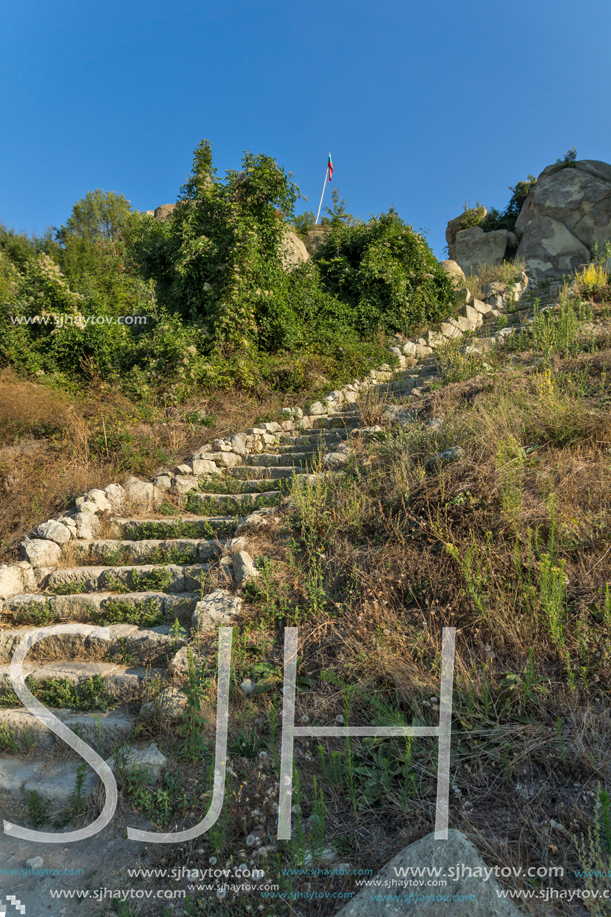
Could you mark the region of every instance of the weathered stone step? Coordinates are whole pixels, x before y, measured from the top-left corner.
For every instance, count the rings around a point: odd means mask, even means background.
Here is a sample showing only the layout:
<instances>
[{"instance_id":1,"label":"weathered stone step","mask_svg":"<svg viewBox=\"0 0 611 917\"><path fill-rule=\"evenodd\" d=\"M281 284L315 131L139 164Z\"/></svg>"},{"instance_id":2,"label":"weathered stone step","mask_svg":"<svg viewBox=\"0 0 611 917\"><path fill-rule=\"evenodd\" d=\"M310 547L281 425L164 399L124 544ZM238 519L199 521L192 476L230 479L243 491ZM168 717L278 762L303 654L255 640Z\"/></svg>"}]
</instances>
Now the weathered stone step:
<instances>
[{"instance_id":1,"label":"weathered stone step","mask_svg":"<svg viewBox=\"0 0 611 917\"><path fill-rule=\"evenodd\" d=\"M275 505L281 500L283 493L278 490L257 494L252 493L240 494L193 493L189 494L187 506L197 510L215 508L230 511L234 510L243 513L249 512L256 508Z\"/></svg>"},{"instance_id":2,"label":"weathered stone step","mask_svg":"<svg viewBox=\"0 0 611 917\"><path fill-rule=\"evenodd\" d=\"M135 717L124 710L98 711L94 713L72 713L58 708L49 708L65 725L78 735L101 755L109 755L123 742L127 740L133 731ZM6 743L14 740L19 751L29 751L34 747L39 751L55 748L65 750L71 753L69 747L53 733L36 717L23 707L0 708L0 728Z\"/></svg>"},{"instance_id":3,"label":"weathered stone step","mask_svg":"<svg viewBox=\"0 0 611 917\"><path fill-rule=\"evenodd\" d=\"M163 665L185 644L186 640L171 635L169 624L153 629L139 629L137 625L123 623L108 626L110 640L97 639L93 636L81 634L61 633L51 635L37 642L28 652L27 660L30 664L37 660L66 659L78 659L83 657L89 660L98 659L118 661L129 659L131 663L142 665ZM25 626L20 628L5 628L0 630L0 663L10 663L17 646L30 634L41 629L37 626Z\"/></svg>"},{"instance_id":4,"label":"weathered stone step","mask_svg":"<svg viewBox=\"0 0 611 917\"><path fill-rule=\"evenodd\" d=\"M361 424L360 414L352 413L341 415L324 415L316 416L312 418L313 429L326 429L331 430L338 429L350 429Z\"/></svg>"},{"instance_id":5,"label":"weathered stone step","mask_svg":"<svg viewBox=\"0 0 611 917\"><path fill-rule=\"evenodd\" d=\"M293 451L291 450L301 451L298 447L305 446L312 446L317 449L321 445L338 443L344 441L347 437L346 431L341 430L326 432L322 430L311 433L295 436L287 434L282 435L279 439L283 447L290 447L285 451Z\"/></svg>"},{"instance_id":6,"label":"weathered stone step","mask_svg":"<svg viewBox=\"0 0 611 917\"><path fill-rule=\"evenodd\" d=\"M195 591L200 588L202 575L208 571L211 565L177 565L142 565L110 567L104 566L85 566L68 568L54 571L48 576L46 585L49 592L57 592L59 588L65 594L80 592L113 591L120 595L122 591L133 592L157 591L174 594Z\"/></svg>"},{"instance_id":7,"label":"weathered stone step","mask_svg":"<svg viewBox=\"0 0 611 917\"><path fill-rule=\"evenodd\" d=\"M67 760L57 745L57 754L46 752L43 757L29 757L24 761L17 755L0 757L0 794L6 795L5 815L11 811L11 803L17 807L27 805L29 794L34 792L46 805L49 816L73 806L78 787L78 797L83 808L100 783L98 775L90 766L85 765L80 757L73 756ZM155 780L165 768L167 760L154 742L146 746L124 745L117 747L107 758L107 762L114 772L124 767L128 769L145 767L150 778Z\"/></svg>"},{"instance_id":8,"label":"weathered stone step","mask_svg":"<svg viewBox=\"0 0 611 917\"><path fill-rule=\"evenodd\" d=\"M155 539L118 541L109 540L76 541L71 545L72 557L82 565L86 564L121 565L158 564L178 563L182 564L195 563L220 556L225 541L186 539L177 538L172 540L159 540Z\"/></svg>"},{"instance_id":9,"label":"weathered stone step","mask_svg":"<svg viewBox=\"0 0 611 917\"><path fill-rule=\"evenodd\" d=\"M158 537L169 539L179 538L216 537L230 537L240 520L233 516L215 516L178 515L170 517L158 518L152 517L116 518L114 522L125 534L131 540L145 540Z\"/></svg>"},{"instance_id":10,"label":"weathered stone step","mask_svg":"<svg viewBox=\"0 0 611 917\"><path fill-rule=\"evenodd\" d=\"M245 465L243 466L236 466L228 470L228 476L245 482L250 485L254 485L262 481L275 481L285 479L290 479L296 474L301 474L305 473L305 469L300 466L286 466L272 467L264 465L260 466L256 465Z\"/></svg>"},{"instance_id":11,"label":"weathered stone step","mask_svg":"<svg viewBox=\"0 0 611 917\"><path fill-rule=\"evenodd\" d=\"M202 590L196 593L168 594L153 591L137 593L120 594L105 592L50 596L38 594L16 595L5 602L3 621L11 626L17 623L41 626L54 623L73 622L93 623L106 625L116 623L132 623L142 626L155 627L172 625L177 617L182 626L188 625Z\"/></svg>"},{"instance_id":12,"label":"weathered stone step","mask_svg":"<svg viewBox=\"0 0 611 917\"><path fill-rule=\"evenodd\" d=\"M245 457L245 462L247 466L255 466L268 468L275 467L284 467L291 468L294 466L304 466L311 457L311 453L299 452L297 453L264 453L252 454Z\"/></svg>"},{"instance_id":13,"label":"weathered stone step","mask_svg":"<svg viewBox=\"0 0 611 917\"><path fill-rule=\"evenodd\" d=\"M49 664L36 665L24 663L23 672L27 682L38 683L53 679L63 679L74 685L81 685L89 679L96 676L101 679L108 694L116 701L124 703L140 699L141 692L146 681L160 680L165 673L165 669L159 668L141 667L117 663L57 661ZM7 692L13 690L10 675L10 664L0 664L0 692Z\"/></svg>"}]
</instances>

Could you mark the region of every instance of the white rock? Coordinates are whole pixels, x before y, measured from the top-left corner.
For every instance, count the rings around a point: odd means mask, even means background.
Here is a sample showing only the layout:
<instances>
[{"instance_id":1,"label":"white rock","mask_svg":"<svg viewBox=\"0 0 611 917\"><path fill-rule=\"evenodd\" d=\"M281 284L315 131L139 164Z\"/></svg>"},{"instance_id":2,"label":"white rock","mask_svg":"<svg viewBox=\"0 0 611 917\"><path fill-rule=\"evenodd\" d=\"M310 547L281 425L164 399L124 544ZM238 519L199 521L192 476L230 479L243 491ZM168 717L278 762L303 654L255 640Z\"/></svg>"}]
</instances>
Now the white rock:
<instances>
[{"instance_id":1,"label":"white rock","mask_svg":"<svg viewBox=\"0 0 611 917\"><path fill-rule=\"evenodd\" d=\"M236 553L236 552L245 550L247 543L247 539L243 537L237 537L228 541L225 546L225 549L231 553ZM258 517L262 519L264 517Z\"/></svg>"},{"instance_id":2,"label":"white rock","mask_svg":"<svg viewBox=\"0 0 611 917\"><path fill-rule=\"evenodd\" d=\"M179 476L172 478L171 492L179 496L183 496L198 488L198 481L196 476Z\"/></svg>"},{"instance_id":3,"label":"white rock","mask_svg":"<svg viewBox=\"0 0 611 917\"><path fill-rule=\"evenodd\" d=\"M331 470L337 470L345 466L348 461L348 457L344 454L337 452L328 452L323 458L323 464L326 469Z\"/></svg>"},{"instance_id":4,"label":"white rock","mask_svg":"<svg viewBox=\"0 0 611 917\"><path fill-rule=\"evenodd\" d=\"M42 857L38 856L29 859L25 861L25 866L32 869L36 869L40 868L44 865L44 861Z\"/></svg>"},{"instance_id":5,"label":"white rock","mask_svg":"<svg viewBox=\"0 0 611 917\"><path fill-rule=\"evenodd\" d=\"M242 456L247 453L246 442L246 433L239 433L231 437L230 441L232 448L233 452L237 454Z\"/></svg>"},{"instance_id":6,"label":"white rock","mask_svg":"<svg viewBox=\"0 0 611 917\"><path fill-rule=\"evenodd\" d=\"M7 565L0 565L0 598L7 599L36 588L36 579L33 570L32 565L25 561Z\"/></svg>"},{"instance_id":7,"label":"white rock","mask_svg":"<svg viewBox=\"0 0 611 917\"><path fill-rule=\"evenodd\" d=\"M160 751L154 741L147 749L138 749L129 745L127 749L121 749L114 755L107 759L106 763L115 772L126 772L145 769L149 777L154 781L158 780L167 765L167 759Z\"/></svg>"},{"instance_id":8,"label":"white rock","mask_svg":"<svg viewBox=\"0 0 611 917\"><path fill-rule=\"evenodd\" d=\"M233 555L233 573L238 587L240 587L248 580L260 576L259 572L255 566L251 556L245 551L239 551Z\"/></svg>"},{"instance_id":9,"label":"white rock","mask_svg":"<svg viewBox=\"0 0 611 917\"><path fill-rule=\"evenodd\" d=\"M321 415L327 413L327 408L319 401L318 401L311 405L308 414L316 416Z\"/></svg>"},{"instance_id":10,"label":"white rock","mask_svg":"<svg viewBox=\"0 0 611 917\"><path fill-rule=\"evenodd\" d=\"M215 462L204 459L194 459L192 463L193 472L195 475L218 474L219 470Z\"/></svg>"},{"instance_id":11,"label":"white rock","mask_svg":"<svg viewBox=\"0 0 611 917\"><path fill-rule=\"evenodd\" d=\"M230 622L241 611L242 601L239 597L233 595L226 590L218 589L209 594L202 600L197 602L192 620L192 628L196 633L218 627Z\"/></svg>"},{"instance_id":12,"label":"white rock","mask_svg":"<svg viewBox=\"0 0 611 917\"><path fill-rule=\"evenodd\" d=\"M140 715L147 719L159 718L178 719L182 717L187 701L187 696L177 689L171 688L167 688L152 701L143 705L140 711Z\"/></svg>"},{"instance_id":13,"label":"white rock","mask_svg":"<svg viewBox=\"0 0 611 917\"><path fill-rule=\"evenodd\" d=\"M170 474L161 474L154 479L153 483L159 490L166 491L170 489L172 480Z\"/></svg>"},{"instance_id":14,"label":"white rock","mask_svg":"<svg viewBox=\"0 0 611 917\"><path fill-rule=\"evenodd\" d=\"M71 538L71 533L69 528L65 525L55 520L51 520L38 526L34 531L33 536L39 538L49 540L59 545L67 543Z\"/></svg>"},{"instance_id":15,"label":"white rock","mask_svg":"<svg viewBox=\"0 0 611 917\"><path fill-rule=\"evenodd\" d=\"M98 507L100 512L108 512L113 508L104 491L97 489L93 489L88 492L85 495L87 502L92 502Z\"/></svg>"},{"instance_id":16,"label":"white rock","mask_svg":"<svg viewBox=\"0 0 611 917\"><path fill-rule=\"evenodd\" d=\"M78 497L75 502L77 509L82 513L87 513L95 515L100 509L97 503L88 500L84 497Z\"/></svg>"},{"instance_id":17,"label":"white rock","mask_svg":"<svg viewBox=\"0 0 611 917\"><path fill-rule=\"evenodd\" d=\"M75 515L74 520L76 527L77 538L84 540L91 540L95 538L100 528L100 522L96 515L86 512L80 512Z\"/></svg>"},{"instance_id":18,"label":"white rock","mask_svg":"<svg viewBox=\"0 0 611 917\"><path fill-rule=\"evenodd\" d=\"M126 483L125 488L126 499L131 503L134 510L145 511L153 511L155 508L160 496L159 492L152 483L142 481L134 477L130 477Z\"/></svg>"},{"instance_id":19,"label":"white rock","mask_svg":"<svg viewBox=\"0 0 611 917\"><path fill-rule=\"evenodd\" d=\"M61 549L59 545L54 542L40 539L27 539L22 543L21 547L27 561L35 568L55 568L59 563L61 556Z\"/></svg>"},{"instance_id":20,"label":"white rock","mask_svg":"<svg viewBox=\"0 0 611 917\"><path fill-rule=\"evenodd\" d=\"M114 483L116 484L111 484L104 488L104 493L113 510L116 512L120 511L125 500L125 490L121 485Z\"/></svg>"}]
</instances>

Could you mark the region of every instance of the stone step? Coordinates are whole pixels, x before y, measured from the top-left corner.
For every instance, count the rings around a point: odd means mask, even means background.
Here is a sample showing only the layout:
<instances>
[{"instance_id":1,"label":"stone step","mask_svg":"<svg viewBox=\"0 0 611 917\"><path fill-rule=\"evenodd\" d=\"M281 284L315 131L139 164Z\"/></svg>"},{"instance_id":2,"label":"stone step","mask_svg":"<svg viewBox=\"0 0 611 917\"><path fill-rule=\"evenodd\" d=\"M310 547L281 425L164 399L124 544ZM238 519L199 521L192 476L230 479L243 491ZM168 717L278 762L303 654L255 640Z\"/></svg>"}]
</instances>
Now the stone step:
<instances>
[{"instance_id":1,"label":"stone step","mask_svg":"<svg viewBox=\"0 0 611 917\"><path fill-rule=\"evenodd\" d=\"M301 474L305 473L305 469L300 466L284 466L272 467L265 465L260 466L256 465L246 465L242 466L235 466L228 470L228 476L246 483L254 485L258 482L264 481L266 482L292 478L296 474Z\"/></svg>"},{"instance_id":2,"label":"stone step","mask_svg":"<svg viewBox=\"0 0 611 917\"><path fill-rule=\"evenodd\" d=\"M174 563L185 564L196 563L217 557L221 554L226 540L177 539L169 540L106 540L76 541L71 544L72 557L81 565L89 564L114 566Z\"/></svg>"},{"instance_id":3,"label":"stone step","mask_svg":"<svg viewBox=\"0 0 611 917\"><path fill-rule=\"evenodd\" d=\"M29 756L25 761L17 755L0 757L0 794L6 795L5 814L11 812L11 803L20 817L33 791L45 806L46 814L50 817L74 806L78 798L83 809L101 782L96 772L79 757L73 754L68 758L60 751L59 744L42 758ZM115 774L122 767L146 767L149 777L154 780L159 776L167 761L155 743L137 746L131 743L111 749L105 749L102 753Z\"/></svg>"},{"instance_id":4,"label":"stone step","mask_svg":"<svg viewBox=\"0 0 611 917\"><path fill-rule=\"evenodd\" d=\"M241 521L234 516L198 516L179 515L170 517L151 517L117 518L113 521L124 533L127 537L133 540L145 540L153 538L169 538L230 537L235 531L235 527Z\"/></svg>"},{"instance_id":5,"label":"stone step","mask_svg":"<svg viewBox=\"0 0 611 917\"><path fill-rule=\"evenodd\" d=\"M61 679L78 686L97 676L102 682L111 699L115 702L124 703L140 700L145 682L159 681L165 675L165 669L161 668L141 667L125 664L105 662L75 662L63 660L41 665L23 663L23 673L29 686L53 679ZM0 692L5 693L13 690L10 675L11 664L0 664Z\"/></svg>"},{"instance_id":6,"label":"stone step","mask_svg":"<svg viewBox=\"0 0 611 917\"><path fill-rule=\"evenodd\" d=\"M108 626L109 640L97 639L91 635L66 633L53 634L37 642L28 652L27 659L29 663L39 660L46 661L53 659L101 659L118 662L129 658L130 664L159 666L165 664L186 643L185 639L175 637L171 634L169 625L148 629L141 629L135 624L120 623ZM38 626L26 626L19 628L0 628L0 664L10 662L17 647L30 634L40 630Z\"/></svg>"},{"instance_id":7,"label":"stone step","mask_svg":"<svg viewBox=\"0 0 611 917\"><path fill-rule=\"evenodd\" d=\"M311 453L299 452L297 453L259 453L246 456L245 463L248 466L267 467L265 468L278 467L285 467L290 468L294 466L305 466L311 458Z\"/></svg>"},{"instance_id":8,"label":"stone step","mask_svg":"<svg viewBox=\"0 0 611 917\"><path fill-rule=\"evenodd\" d=\"M156 627L173 624L177 617L182 626L188 625L202 590L196 593L165 594L161 592L146 592L121 594L105 592L50 596L37 594L27 594L15 596L5 601L3 621L12 626L16 624L30 624L40 626L55 623L74 622L93 623L107 625L117 623L133 623L141 626Z\"/></svg>"},{"instance_id":9,"label":"stone step","mask_svg":"<svg viewBox=\"0 0 611 917\"><path fill-rule=\"evenodd\" d=\"M342 430L332 431L326 432L322 430L310 433L296 436L287 434L280 436L279 440L284 447L290 447L285 451L291 451L294 449L300 451L299 447L304 446L312 446L316 448L321 444L332 444L344 441L348 435Z\"/></svg>"},{"instance_id":10,"label":"stone step","mask_svg":"<svg viewBox=\"0 0 611 917\"><path fill-rule=\"evenodd\" d=\"M69 728L76 733L100 755L108 756L132 734L136 717L125 710L96 711L95 713L73 713L66 710L49 707L49 709ZM23 706L9 708L0 708L0 727L5 743L14 741L19 751L29 751L34 747L38 752L55 748L71 752L66 744L53 733L36 717ZM22 766L26 763L21 761Z\"/></svg>"},{"instance_id":11,"label":"stone step","mask_svg":"<svg viewBox=\"0 0 611 917\"><path fill-rule=\"evenodd\" d=\"M322 415L311 417L312 425L313 430L322 429L333 430L338 428L341 429L349 429L360 424L360 414L349 413L342 415Z\"/></svg>"},{"instance_id":12,"label":"stone step","mask_svg":"<svg viewBox=\"0 0 611 917\"><path fill-rule=\"evenodd\" d=\"M227 512L234 511L247 514L258 508L277 505L284 495L281 491L275 490L260 494L251 493L226 495L222 494L196 493L189 494L187 507L198 510L215 508Z\"/></svg>"},{"instance_id":13,"label":"stone step","mask_svg":"<svg viewBox=\"0 0 611 917\"><path fill-rule=\"evenodd\" d=\"M122 591L131 592L148 592L153 590L172 594L197 591L201 585L201 577L210 569L211 565L198 564L192 565L167 565L103 566L85 566L68 568L54 571L48 576L46 584L48 591L70 595L79 592L113 591L120 595Z\"/></svg>"},{"instance_id":14,"label":"stone step","mask_svg":"<svg viewBox=\"0 0 611 917\"><path fill-rule=\"evenodd\" d=\"M0 793L9 796L12 803L16 802L23 807L32 792L36 792L38 798L46 807L49 816L69 806L74 799L78 780L80 804L85 805L99 783L99 779L92 768L85 764L86 769L83 778L79 774L80 763L75 760L48 759L38 760L29 758L25 761L18 757L0 757Z\"/></svg>"}]
</instances>

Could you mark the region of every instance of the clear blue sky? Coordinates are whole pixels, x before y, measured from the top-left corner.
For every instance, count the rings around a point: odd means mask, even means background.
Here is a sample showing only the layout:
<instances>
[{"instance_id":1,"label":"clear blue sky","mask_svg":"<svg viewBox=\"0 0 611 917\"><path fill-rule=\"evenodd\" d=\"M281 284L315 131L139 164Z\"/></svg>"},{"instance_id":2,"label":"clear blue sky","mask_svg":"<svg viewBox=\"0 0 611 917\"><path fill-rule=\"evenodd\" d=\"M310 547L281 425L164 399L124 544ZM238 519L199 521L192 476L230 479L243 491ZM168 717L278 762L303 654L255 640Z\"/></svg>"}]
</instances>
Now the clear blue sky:
<instances>
[{"instance_id":1,"label":"clear blue sky","mask_svg":"<svg viewBox=\"0 0 611 917\"><path fill-rule=\"evenodd\" d=\"M508 4L485 0L311 0L299 3L276 0L54 0L4 0L0 14L0 222L29 233L66 222L74 202L96 187L122 193L140 210L172 202L190 170L194 148L203 137L210 139L218 172L239 167L243 150L271 155L293 175L309 201L298 209L317 209L329 150L335 166L334 180L350 212L366 217L395 206L404 221L429 230L428 239L437 256L442 258L447 220L461 213L464 200L504 208L510 196L507 186L544 167L576 145L578 157L611 161L611 3L607 0L512 0Z\"/></svg>"}]
</instances>

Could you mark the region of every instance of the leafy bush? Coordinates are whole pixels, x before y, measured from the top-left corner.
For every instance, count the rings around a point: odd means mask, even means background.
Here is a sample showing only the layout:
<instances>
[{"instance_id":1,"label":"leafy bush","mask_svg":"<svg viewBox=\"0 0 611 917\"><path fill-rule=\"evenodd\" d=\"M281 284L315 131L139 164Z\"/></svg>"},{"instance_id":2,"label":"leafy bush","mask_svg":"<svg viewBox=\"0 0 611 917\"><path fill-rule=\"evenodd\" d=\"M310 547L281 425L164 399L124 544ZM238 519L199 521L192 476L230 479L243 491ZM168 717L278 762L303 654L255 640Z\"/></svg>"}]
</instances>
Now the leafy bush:
<instances>
[{"instance_id":1,"label":"leafy bush","mask_svg":"<svg viewBox=\"0 0 611 917\"><path fill-rule=\"evenodd\" d=\"M537 181L534 175L529 174L527 180L517 182L516 187L509 186L512 195L504 211L500 212L495 208L490 208L486 216L479 225L486 232L502 229L514 232L517 219L527 198L535 186Z\"/></svg>"},{"instance_id":2,"label":"leafy bush","mask_svg":"<svg viewBox=\"0 0 611 917\"><path fill-rule=\"evenodd\" d=\"M198 391L234 386L244 389L297 392L321 379L340 385L387 359L384 336L391 332L412 330L446 313L455 291L422 237L403 224L394 211L364 223L350 215L337 189L322 221L330 227L322 258L294 266L286 264L286 238L299 192L291 177L268 156L245 153L240 171L230 170L223 181L213 168L210 142L203 140L195 151L192 172L179 194L177 205L164 222L134 211L122 195L95 190L76 203L65 225L36 239L0 229L0 365L13 365L31 374L52 376L55 382L86 384L90 380L117 388L134 398L176 404ZM312 215L304 214L299 227L304 231ZM140 317L126 324L123 317Z\"/></svg>"},{"instance_id":3,"label":"leafy bush","mask_svg":"<svg viewBox=\"0 0 611 917\"><path fill-rule=\"evenodd\" d=\"M370 335L375 332L400 332L409 333L444 316L455 301L456 294L451 279L440 266L424 238L401 220L392 207L388 213L372 218L366 223L347 225L337 221L317 252L316 261L325 289L348 307L344 320L362 336Z\"/></svg>"}]
</instances>

